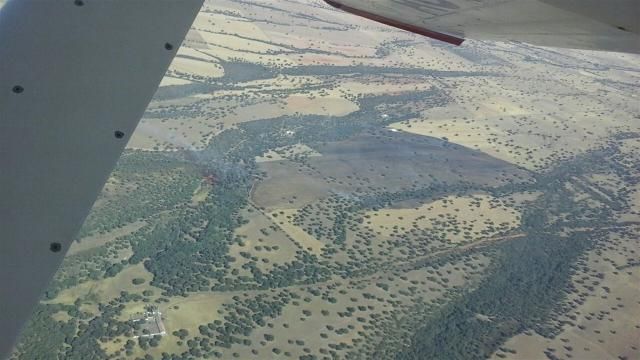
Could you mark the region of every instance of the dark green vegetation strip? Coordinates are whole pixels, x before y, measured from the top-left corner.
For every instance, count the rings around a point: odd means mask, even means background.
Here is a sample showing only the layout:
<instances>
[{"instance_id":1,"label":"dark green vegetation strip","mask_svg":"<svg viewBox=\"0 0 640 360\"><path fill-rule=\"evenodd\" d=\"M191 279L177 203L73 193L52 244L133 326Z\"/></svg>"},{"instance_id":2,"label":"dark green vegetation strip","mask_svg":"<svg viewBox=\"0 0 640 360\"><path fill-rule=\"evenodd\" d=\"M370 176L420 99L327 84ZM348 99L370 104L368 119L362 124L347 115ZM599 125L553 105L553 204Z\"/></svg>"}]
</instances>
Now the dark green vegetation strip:
<instances>
[{"instance_id":1,"label":"dark green vegetation strip","mask_svg":"<svg viewBox=\"0 0 640 360\"><path fill-rule=\"evenodd\" d=\"M477 289L448 305L428 320L428 325L418 330L412 338L412 347L397 355L396 359L483 359L489 357L506 339L527 329L536 329L540 332L548 333L547 329L541 328L553 308L566 295L565 288L575 260L590 244L587 234L581 233L562 239L552 234L541 233L507 242L501 246L498 262L491 276L481 283ZM480 320L477 315L487 316L490 320Z\"/></svg>"},{"instance_id":2,"label":"dark green vegetation strip","mask_svg":"<svg viewBox=\"0 0 640 360\"><path fill-rule=\"evenodd\" d=\"M560 331L561 324L554 323L553 314L561 309L562 301L573 289L568 280L576 268L576 262L583 253L600 241L606 241L609 231L603 229L617 226L615 211L626 208L628 199L624 191L616 194L609 192L606 200L598 192L593 192L593 198L601 201L599 206L576 200L564 185L568 181L595 173L614 173L622 178L630 176L628 170L615 164L619 151L617 145L611 144L606 148L585 154L559 164L547 173L538 175L534 184L524 185L522 190L536 190L545 193L523 213L522 229L530 235L501 244L490 275L481 282L476 289L464 294L425 320L425 325L416 330L409 345L395 355L395 359L483 359L489 357L509 338L526 330L531 329L544 336L553 337ZM493 190L495 195L516 190L511 186ZM380 348L377 353L390 357L389 349ZM591 229L586 232L583 227Z\"/></svg>"}]
</instances>

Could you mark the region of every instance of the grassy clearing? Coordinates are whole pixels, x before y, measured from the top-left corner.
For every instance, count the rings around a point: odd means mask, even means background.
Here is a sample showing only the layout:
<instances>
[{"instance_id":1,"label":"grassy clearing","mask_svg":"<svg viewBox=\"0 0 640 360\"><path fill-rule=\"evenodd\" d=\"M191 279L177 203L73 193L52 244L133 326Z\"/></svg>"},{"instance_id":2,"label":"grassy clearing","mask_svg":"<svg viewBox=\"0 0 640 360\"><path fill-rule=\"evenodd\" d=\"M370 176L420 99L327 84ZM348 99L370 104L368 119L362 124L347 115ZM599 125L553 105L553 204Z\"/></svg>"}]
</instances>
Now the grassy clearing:
<instances>
[{"instance_id":1,"label":"grassy clearing","mask_svg":"<svg viewBox=\"0 0 640 360\"><path fill-rule=\"evenodd\" d=\"M182 85L191 84L192 82L188 80L180 78L169 76L165 76L162 80L160 84L160 87L164 86L177 85Z\"/></svg>"},{"instance_id":2,"label":"grassy clearing","mask_svg":"<svg viewBox=\"0 0 640 360\"><path fill-rule=\"evenodd\" d=\"M340 97L325 97L311 98L307 95L294 95L288 97L286 100L287 106L291 113L313 114L324 115L343 116L358 110L359 109L358 105L353 102Z\"/></svg>"},{"instance_id":3,"label":"grassy clearing","mask_svg":"<svg viewBox=\"0 0 640 360\"><path fill-rule=\"evenodd\" d=\"M253 276L246 270L241 268L242 264L252 261L241 255L241 253L251 254L250 256L258 258L256 265L261 271L266 272L270 271L275 265L286 263L295 259L297 248L295 244L287 234L281 230L272 228L273 223L268 217L257 210L252 208L252 213L245 210L241 213L242 217L250 221L235 230L235 234L243 239L240 243L235 243L230 246L229 255L235 257L238 263L234 268L238 269L240 275Z\"/></svg>"},{"instance_id":4,"label":"grassy clearing","mask_svg":"<svg viewBox=\"0 0 640 360\"><path fill-rule=\"evenodd\" d=\"M176 57L169 68L176 73L192 76L202 76L215 78L224 76L224 69L218 64L208 61L181 57Z\"/></svg>"},{"instance_id":5,"label":"grassy clearing","mask_svg":"<svg viewBox=\"0 0 640 360\"><path fill-rule=\"evenodd\" d=\"M219 319L220 315L217 311L225 300L227 296L214 294L192 294L185 298L177 297L171 298L169 303L161 307L165 318L164 323L169 333L179 329L186 329L193 334L197 334L197 330L199 325Z\"/></svg>"},{"instance_id":6,"label":"grassy clearing","mask_svg":"<svg viewBox=\"0 0 640 360\"><path fill-rule=\"evenodd\" d=\"M256 162L261 162L276 161L281 160L290 159L296 156L312 157L321 156L321 154L305 144L299 143L291 146L281 147L269 151L261 156L256 157Z\"/></svg>"},{"instance_id":7,"label":"grassy clearing","mask_svg":"<svg viewBox=\"0 0 640 360\"><path fill-rule=\"evenodd\" d=\"M193 205L196 205L206 200L208 194L211 189L211 185L202 182L194 192L191 200Z\"/></svg>"},{"instance_id":8,"label":"grassy clearing","mask_svg":"<svg viewBox=\"0 0 640 360\"><path fill-rule=\"evenodd\" d=\"M267 173L267 177L255 186L252 196L252 200L260 207L264 207L267 212L280 209L301 207L307 204L327 196L331 190L331 185L326 182L317 172L297 163L286 160L259 162L259 168Z\"/></svg>"},{"instance_id":9,"label":"grassy clearing","mask_svg":"<svg viewBox=\"0 0 640 360\"><path fill-rule=\"evenodd\" d=\"M105 278L99 281L88 281L79 285L66 289L60 292L57 297L49 302L56 303L73 304L76 299L99 299L100 302L107 302L119 296L121 291L126 290L132 290L141 292L145 290L152 290L159 294L161 290L149 285L149 281L154 277L144 267L142 263L137 265L127 266L114 277ZM140 285L132 285L133 278L141 278L146 281Z\"/></svg>"},{"instance_id":10,"label":"grassy clearing","mask_svg":"<svg viewBox=\"0 0 640 360\"><path fill-rule=\"evenodd\" d=\"M117 238L128 235L136 231L146 225L146 221L138 221L131 223L103 234L95 234L83 238L79 241L73 242L67 254L69 256L91 249L104 245Z\"/></svg>"},{"instance_id":11,"label":"grassy clearing","mask_svg":"<svg viewBox=\"0 0 640 360\"><path fill-rule=\"evenodd\" d=\"M519 212L513 208L501 204L500 200L488 195L481 194L470 197L455 197L451 196L425 204L417 208L405 209L385 209L367 212L365 216L367 225L374 231L384 236L391 236L397 228L424 228L436 230L441 229L446 235L446 240L456 243L481 237L489 237L508 230L516 228L520 225ZM459 228L459 231L445 231L446 228Z\"/></svg>"},{"instance_id":12,"label":"grassy clearing","mask_svg":"<svg viewBox=\"0 0 640 360\"><path fill-rule=\"evenodd\" d=\"M285 212L282 215L280 220L275 220L279 227L284 231L304 249L317 255L321 254L324 247L324 243L309 234L301 228L293 224L288 220L286 220L287 216L293 216L299 209L282 209L281 212Z\"/></svg>"}]
</instances>

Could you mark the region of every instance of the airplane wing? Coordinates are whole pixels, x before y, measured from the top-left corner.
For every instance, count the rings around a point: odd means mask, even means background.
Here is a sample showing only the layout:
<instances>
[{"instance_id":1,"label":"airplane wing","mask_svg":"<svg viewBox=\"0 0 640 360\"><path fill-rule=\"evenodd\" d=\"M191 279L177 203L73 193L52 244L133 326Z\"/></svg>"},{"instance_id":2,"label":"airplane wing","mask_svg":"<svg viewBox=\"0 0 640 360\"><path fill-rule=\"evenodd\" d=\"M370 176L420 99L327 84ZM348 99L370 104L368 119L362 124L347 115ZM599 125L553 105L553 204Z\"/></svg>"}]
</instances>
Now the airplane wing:
<instances>
[{"instance_id":1,"label":"airplane wing","mask_svg":"<svg viewBox=\"0 0 640 360\"><path fill-rule=\"evenodd\" d=\"M435 0L324 0L329 4L335 7L365 18L457 45L461 44L465 38L482 40L509 41L513 40L542 46L640 53L640 0Z\"/></svg>"},{"instance_id":2,"label":"airplane wing","mask_svg":"<svg viewBox=\"0 0 640 360\"><path fill-rule=\"evenodd\" d=\"M54 0L8 0L0 10L0 234L2 247L0 253L0 359L9 352L17 336L59 265L147 106L202 4L203 0Z\"/></svg>"}]
</instances>

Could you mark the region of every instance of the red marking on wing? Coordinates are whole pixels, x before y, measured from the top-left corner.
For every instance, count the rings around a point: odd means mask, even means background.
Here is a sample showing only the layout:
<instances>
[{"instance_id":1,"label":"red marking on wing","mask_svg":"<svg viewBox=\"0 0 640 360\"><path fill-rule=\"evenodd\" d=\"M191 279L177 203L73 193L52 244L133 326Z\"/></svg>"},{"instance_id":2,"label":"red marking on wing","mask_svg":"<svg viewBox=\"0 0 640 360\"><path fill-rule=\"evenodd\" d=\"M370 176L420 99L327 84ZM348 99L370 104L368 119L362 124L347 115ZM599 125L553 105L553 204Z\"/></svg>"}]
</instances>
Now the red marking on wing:
<instances>
[{"instance_id":1,"label":"red marking on wing","mask_svg":"<svg viewBox=\"0 0 640 360\"><path fill-rule=\"evenodd\" d=\"M325 2L334 7L358 16L407 31L425 36L434 39L446 42L455 45L460 45L463 43L464 39L454 36L422 28L411 24L405 23L379 15L345 5L332 0L324 0Z\"/></svg>"}]
</instances>

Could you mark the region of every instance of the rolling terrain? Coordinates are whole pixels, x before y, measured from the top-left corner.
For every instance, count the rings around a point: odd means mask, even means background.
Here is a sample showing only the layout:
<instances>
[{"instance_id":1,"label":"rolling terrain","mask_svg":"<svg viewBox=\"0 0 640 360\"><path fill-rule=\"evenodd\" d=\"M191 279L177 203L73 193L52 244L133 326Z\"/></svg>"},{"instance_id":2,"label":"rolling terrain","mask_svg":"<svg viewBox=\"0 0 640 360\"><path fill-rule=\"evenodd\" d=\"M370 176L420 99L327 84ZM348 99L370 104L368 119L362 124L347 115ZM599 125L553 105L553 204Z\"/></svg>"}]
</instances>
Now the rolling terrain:
<instances>
[{"instance_id":1,"label":"rolling terrain","mask_svg":"<svg viewBox=\"0 0 640 360\"><path fill-rule=\"evenodd\" d=\"M638 240L640 236L640 56L542 48L516 43L467 42L461 47L453 47L356 18L326 6L323 1L270 1L219 0L207 1L97 202L12 354L12 359L457 359L639 359L640 315L640 264ZM158 312L166 333L157 333L147 314Z\"/></svg>"}]
</instances>

